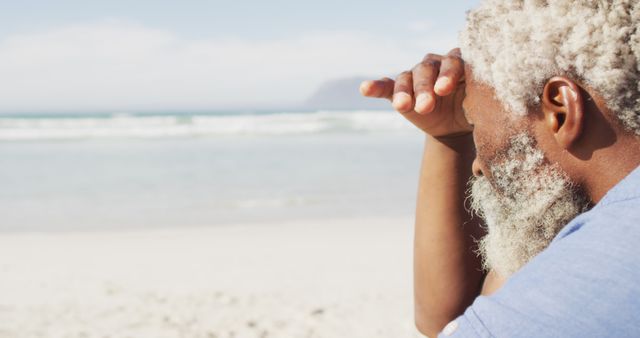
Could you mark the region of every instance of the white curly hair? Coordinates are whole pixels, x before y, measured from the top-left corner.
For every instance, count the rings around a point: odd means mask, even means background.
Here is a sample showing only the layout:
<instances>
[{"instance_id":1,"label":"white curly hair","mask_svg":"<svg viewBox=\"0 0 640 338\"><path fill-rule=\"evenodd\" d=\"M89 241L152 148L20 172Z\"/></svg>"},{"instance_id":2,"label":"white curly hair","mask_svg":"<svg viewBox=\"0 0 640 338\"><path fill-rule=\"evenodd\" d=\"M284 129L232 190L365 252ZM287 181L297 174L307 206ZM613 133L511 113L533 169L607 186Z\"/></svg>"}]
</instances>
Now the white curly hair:
<instances>
[{"instance_id":1,"label":"white curly hair","mask_svg":"<svg viewBox=\"0 0 640 338\"><path fill-rule=\"evenodd\" d=\"M635 134L640 135L640 21L640 0L484 0L477 9L468 12L466 28L461 32L459 40L463 58L472 68L476 79L493 87L497 96L506 108L520 116L524 116L530 108L539 104L539 99L547 79L557 75L565 75L590 87L605 99L610 110L614 112L624 127Z\"/></svg>"}]
</instances>

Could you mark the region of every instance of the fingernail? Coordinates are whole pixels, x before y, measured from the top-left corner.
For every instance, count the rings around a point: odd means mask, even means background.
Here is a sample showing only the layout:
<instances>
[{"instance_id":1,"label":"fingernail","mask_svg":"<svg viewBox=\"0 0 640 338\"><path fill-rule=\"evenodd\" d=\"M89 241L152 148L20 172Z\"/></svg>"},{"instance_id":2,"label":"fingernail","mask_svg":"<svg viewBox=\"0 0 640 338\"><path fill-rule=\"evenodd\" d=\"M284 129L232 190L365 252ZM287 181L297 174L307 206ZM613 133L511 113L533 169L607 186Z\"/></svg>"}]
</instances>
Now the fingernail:
<instances>
[{"instance_id":1,"label":"fingernail","mask_svg":"<svg viewBox=\"0 0 640 338\"><path fill-rule=\"evenodd\" d=\"M442 77L438 79L435 85L435 90L438 91L443 91L445 88L446 87L450 85L451 81L449 78L445 77Z\"/></svg>"},{"instance_id":2,"label":"fingernail","mask_svg":"<svg viewBox=\"0 0 640 338\"><path fill-rule=\"evenodd\" d=\"M359 89L361 94L364 95L365 95L367 91L371 85L371 81L363 81L360 85Z\"/></svg>"},{"instance_id":3,"label":"fingernail","mask_svg":"<svg viewBox=\"0 0 640 338\"><path fill-rule=\"evenodd\" d=\"M416 105L415 110L418 112L422 112L425 108L427 105L427 99L429 98L427 94L425 93L421 93L423 94L419 94L416 98Z\"/></svg>"},{"instance_id":4,"label":"fingernail","mask_svg":"<svg viewBox=\"0 0 640 338\"><path fill-rule=\"evenodd\" d=\"M393 106L397 109L404 109L405 105L406 105L411 101L411 97L406 93L400 92L402 93L397 93L393 95Z\"/></svg>"},{"instance_id":5,"label":"fingernail","mask_svg":"<svg viewBox=\"0 0 640 338\"><path fill-rule=\"evenodd\" d=\"M426 109L427 105L429 101L429 96L425 93L421 93L416 97L416 101L415 110L418 112L424 112Z\"/></svg>"}]
</instances>

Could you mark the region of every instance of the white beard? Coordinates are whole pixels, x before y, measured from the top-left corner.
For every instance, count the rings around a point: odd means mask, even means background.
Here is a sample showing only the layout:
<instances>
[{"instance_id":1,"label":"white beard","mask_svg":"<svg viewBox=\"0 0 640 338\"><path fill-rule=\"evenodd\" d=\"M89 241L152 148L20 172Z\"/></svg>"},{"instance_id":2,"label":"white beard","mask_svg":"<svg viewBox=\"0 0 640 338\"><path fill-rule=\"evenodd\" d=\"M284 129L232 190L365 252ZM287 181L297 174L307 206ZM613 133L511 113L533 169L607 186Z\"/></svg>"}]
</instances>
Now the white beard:
<instances>
[{"instance_id":1,"label":"white beard","mask_svg":"<svg viewBox=\"0 0 640 338\"><path fill-rule=\"evenodd\" d=\"M518 270L548 246L551 241L566 224L588 208L588 199L582 194L557 165L549 164L541 150L536 147L534 139L525 133L512 137L508 148L498 154L490 168L493 186L486 177L473 178L471 187L472 209L485 220L487 227L487 235L479 241L479 251L482 256L484 269L493 270L506 279Z\"/></svg>"}]
</instances>

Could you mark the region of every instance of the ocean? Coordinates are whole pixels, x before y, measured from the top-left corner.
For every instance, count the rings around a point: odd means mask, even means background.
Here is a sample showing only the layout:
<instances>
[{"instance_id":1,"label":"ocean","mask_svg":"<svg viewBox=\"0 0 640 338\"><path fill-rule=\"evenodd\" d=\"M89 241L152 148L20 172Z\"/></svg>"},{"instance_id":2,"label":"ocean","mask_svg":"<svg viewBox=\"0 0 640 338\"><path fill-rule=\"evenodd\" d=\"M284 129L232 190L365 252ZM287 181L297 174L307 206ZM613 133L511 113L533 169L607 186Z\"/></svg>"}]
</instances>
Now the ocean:
<instances>
[{"instance_id":1,"label":"ocean","mask_svg":"<svg viewBox=\"0 0 640 338\"><path fill-rule=\"evenodd\" d=\"M236 112L137 114L128 113L88 114L0 115L0 231L44 232L121 230L161 227L222 226L244 223L274 223L299 220L411 216L414 211L420 161L424 135L398 114L390 111L345 111L277 112Z\"/></svg>"}]
</instances>

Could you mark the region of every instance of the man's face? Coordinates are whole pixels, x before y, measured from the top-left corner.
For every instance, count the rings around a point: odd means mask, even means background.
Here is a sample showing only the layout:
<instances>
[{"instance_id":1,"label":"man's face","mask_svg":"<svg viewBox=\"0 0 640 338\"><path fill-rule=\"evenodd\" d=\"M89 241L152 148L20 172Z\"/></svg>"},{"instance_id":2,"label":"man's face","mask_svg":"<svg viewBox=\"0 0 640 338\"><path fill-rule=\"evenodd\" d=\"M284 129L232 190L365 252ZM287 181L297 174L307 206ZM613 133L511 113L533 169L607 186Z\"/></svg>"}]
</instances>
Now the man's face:
<instances>
[{"instance_id":1,"label":"man's face","mask_svg":"<svg viewBox=\"0 0 640 338\"><path fill-rule=\"evenodd\" d=\"M536 120L527 117L513 118L495 97L492 89L473 80L471 70L467 67L465 73L467 85L464 106L467 117L474 126L474 140L477 152L471 189L472 207L486 222L487 234L478 244L486 268L494 270L503 277L508 277L518 270L532 258L546 248L558 232L572 219L587 208L588 200L562 169L556 164L551 164L537 144L535 136L531 131Z\"/></svg>"}]
</instances>

